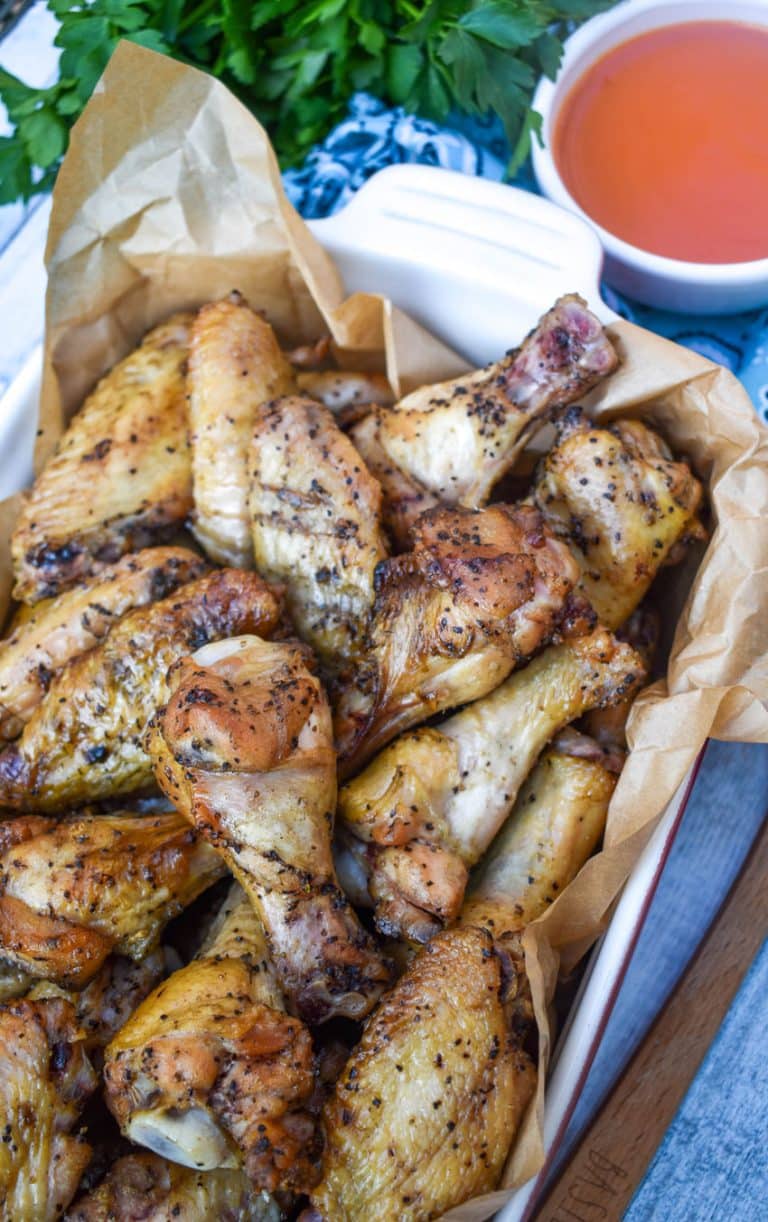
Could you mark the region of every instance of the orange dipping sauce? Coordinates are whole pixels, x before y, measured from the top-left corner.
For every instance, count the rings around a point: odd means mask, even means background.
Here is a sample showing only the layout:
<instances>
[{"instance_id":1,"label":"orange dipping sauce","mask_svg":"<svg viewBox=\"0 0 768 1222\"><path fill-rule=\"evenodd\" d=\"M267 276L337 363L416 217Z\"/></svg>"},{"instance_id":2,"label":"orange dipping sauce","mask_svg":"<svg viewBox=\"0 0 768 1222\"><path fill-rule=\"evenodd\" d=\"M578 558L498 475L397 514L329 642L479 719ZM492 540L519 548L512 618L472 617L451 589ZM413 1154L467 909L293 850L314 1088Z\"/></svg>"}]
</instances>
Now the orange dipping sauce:
<instances>
[{"instance_id":1,"label":"orange dipping sauce","mask_svg":"<svg viewBox=\"0 0 768 1222\"><path fill-rule=\"evenodd\" d=\"M586 214L614 235L649 252L698 263L732 263L768 257L768 29L730 21L691 21L650 31L612 49L585 71L561 106L554 134L554 157L567 189Z\"/></svg>"}]
</instances>

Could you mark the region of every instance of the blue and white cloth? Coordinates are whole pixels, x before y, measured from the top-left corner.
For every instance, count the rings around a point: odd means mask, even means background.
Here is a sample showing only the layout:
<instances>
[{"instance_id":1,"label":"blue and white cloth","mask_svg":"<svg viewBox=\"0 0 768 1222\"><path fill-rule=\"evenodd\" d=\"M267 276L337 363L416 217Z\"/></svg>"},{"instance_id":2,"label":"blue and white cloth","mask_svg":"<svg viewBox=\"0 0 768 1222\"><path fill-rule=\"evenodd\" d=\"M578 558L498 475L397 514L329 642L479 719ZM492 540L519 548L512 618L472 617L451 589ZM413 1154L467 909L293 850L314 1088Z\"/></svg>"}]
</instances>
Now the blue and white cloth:
<instances>
[{"instance_id":1,"label":"blue and white cloth","mask_svg":"<svg viewBox=\"0 0 768 1222\"><path fill-rule=\"evenodd\" d=\"M309 156L302 167L284 174L285 191L298 211L307 219L326 216L340 209L372 174L388 165L402 163L428 164L497 180L503 178L509 150L498 122L457 117L451 128L408 114L401 108L389 108L369 94L357 93L351 101L349 114ZM733 371L745 385L763 419L768 420L768 308L735 315L703 318L666 312L634 303L603 284L603 298L619 315L690 348ZM515 185L531 191L537 190L528 165L514 178Z\"/></svg>"},{"instance_id":2,"label":"blue and white cloth","mask_svg":"<svg viewBox=\"0 0 768 1222\"><path fill-rule=\"evenodd\" d=\"M415 163L437 166L476 176L501 179L504 171L504 149L470 139L460 131L441 127L432 122L407 113L401 108L390 109L368 93L356 93L351 100L348 117L333 129L324 142L311 151L301 169L288 170L282 177L290 201L307 220L328 216L343 207L359 187L377 171L392 164Z\"/></svg>"}]
</instances>

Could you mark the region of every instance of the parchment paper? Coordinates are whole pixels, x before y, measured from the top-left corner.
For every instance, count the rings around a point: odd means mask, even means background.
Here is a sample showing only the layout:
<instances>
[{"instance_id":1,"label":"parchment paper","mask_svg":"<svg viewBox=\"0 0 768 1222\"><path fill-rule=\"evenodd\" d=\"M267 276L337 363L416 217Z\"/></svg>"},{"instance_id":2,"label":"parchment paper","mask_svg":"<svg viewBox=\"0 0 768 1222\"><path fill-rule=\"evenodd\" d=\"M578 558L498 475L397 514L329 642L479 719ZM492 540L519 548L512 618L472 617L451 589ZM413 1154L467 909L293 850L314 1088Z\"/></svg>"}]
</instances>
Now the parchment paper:
<instances>
[{"instance_id":1,"label":"parchment paper","mask_svg":"<svg viewBox=\"0 0 768 1222\"><path fill-rule=\"evenodd\" d=\"M119 46L77 126L55 189L48 241L45 358L37 468L51 452L68 419L99 376L136 344L145 330L175 309L195 306L237 288L269 318L284 343L311 341L327 329L351 364L385 368L398 391L454 374L466 365L380 296L357 294L345 302L336 270L282 194L277 164L264 130L224 88L206 75L128 43ZM588 403L596 417L635 413L658 427L677 450L686 454L708 486L714 531L691 586L685 567L670 571L670 605L682 605L665 680L657 682L636 701L629 724L630 754L611 803L604 850L590 860L545 916L526 930L525 947L541 1036L540 1089L511 1154L503 1184L508 1188L527 1179L542 1163L541 1119L550 1034L547 1013L560 963L569 970L602 930L619 890L658 820L708 737L768 742L768 440L743 389L730 372L623 321L611 329L623 364ZM450 1219L481 1219L501 1206L509 1192L497 1192L451 1211ZM7 540L15 505L0 506L3 547L0 591L7 603L10 580Z\"/></svg>"}]
</instances>

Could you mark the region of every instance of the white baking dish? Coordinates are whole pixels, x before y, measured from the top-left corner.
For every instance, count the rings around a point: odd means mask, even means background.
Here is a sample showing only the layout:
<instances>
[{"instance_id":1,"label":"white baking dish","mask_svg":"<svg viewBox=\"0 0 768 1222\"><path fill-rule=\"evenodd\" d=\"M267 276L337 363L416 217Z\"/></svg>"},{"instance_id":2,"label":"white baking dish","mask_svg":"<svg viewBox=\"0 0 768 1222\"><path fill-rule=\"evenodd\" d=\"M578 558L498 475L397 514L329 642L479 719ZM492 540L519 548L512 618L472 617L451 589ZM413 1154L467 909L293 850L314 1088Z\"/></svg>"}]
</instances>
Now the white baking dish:
<instances>
[{"instance_id":1,"label":"white baking dish","mask_svg":"<svg viewBox=\"0 0 768 1222\"><path fill-rule=\"evenodd\" d=\"M397 165L374 175L347 207L333 218L312 223L311 229L334 258L349 289L382 292L474 364L484 364L518 341L560 293L578 290L606 323L615 317L598 295L602 254L594 233L584 222L547 201L502 185L426 167ZM558 1043L545 1106L545 1144L549 1159L557 1150L612 1009L694 781L694 767L665 812L619 900L609 928L593 956L567 1026ZM40 356L35 355L0 402L0 495L5 496L29 483L36 422ZM516 1222L524 1217L539 1179L517 1192L498 1216L501 1222Z\"/></svg>"}]
</instances>

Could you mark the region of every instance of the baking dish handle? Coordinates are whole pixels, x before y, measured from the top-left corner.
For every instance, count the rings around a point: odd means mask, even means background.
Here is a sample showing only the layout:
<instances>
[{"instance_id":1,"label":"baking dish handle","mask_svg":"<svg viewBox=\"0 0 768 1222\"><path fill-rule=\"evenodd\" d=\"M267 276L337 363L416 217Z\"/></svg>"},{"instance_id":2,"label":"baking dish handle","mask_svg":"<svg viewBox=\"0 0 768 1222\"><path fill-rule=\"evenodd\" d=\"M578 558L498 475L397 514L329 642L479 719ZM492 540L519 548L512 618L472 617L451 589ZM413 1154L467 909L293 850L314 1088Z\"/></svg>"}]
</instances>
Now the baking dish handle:
<instances>
[{"instance_id":1,"label":"baking dish handle","mask_svg":"<svg viewBox=\"0 0 768 1222\"><path fill-rule=\"evenodd\" d=\"M399 165L385 168L372 176L342 210L330 218L310 223L314 233L334 258L350 292L373 283L394 302L475 362L485 362L518 341L562 292L579 292L605 323L616 317L598 295L603 252L596 234L585 221L543 198L507 185L429 166Z\"/></svg>"}]
</instances>

